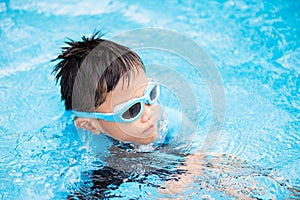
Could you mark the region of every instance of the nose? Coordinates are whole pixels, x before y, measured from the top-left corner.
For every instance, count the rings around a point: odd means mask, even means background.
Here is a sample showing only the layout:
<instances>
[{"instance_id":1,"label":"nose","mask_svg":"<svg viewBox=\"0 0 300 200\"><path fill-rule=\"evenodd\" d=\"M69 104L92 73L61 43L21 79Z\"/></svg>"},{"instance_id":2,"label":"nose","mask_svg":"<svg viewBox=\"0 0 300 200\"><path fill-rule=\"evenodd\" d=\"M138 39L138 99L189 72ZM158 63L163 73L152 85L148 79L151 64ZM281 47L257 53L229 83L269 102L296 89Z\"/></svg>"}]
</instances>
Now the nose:
<instances>
[{"instance_id":1,"label":"nose","mask_svg":"<svg viewBox=\"0 0 300 200\"><path fill-rule=\"evenodd\" d=\"M147 122L151 117L151 105L145 104L143 113L142 114L141 118L142 122Z\"/></svg>"}]
</instances>

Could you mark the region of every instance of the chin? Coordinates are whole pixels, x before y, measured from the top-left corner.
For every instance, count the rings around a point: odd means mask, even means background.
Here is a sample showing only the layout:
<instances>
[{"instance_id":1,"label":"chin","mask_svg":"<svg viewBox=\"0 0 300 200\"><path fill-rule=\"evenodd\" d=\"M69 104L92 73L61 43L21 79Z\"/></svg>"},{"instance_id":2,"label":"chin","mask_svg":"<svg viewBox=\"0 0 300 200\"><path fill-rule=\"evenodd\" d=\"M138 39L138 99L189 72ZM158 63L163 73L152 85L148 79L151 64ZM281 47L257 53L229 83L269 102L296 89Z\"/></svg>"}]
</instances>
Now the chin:
<instances>
[{"instance_id":1,"label":"chin","mask_svg":"<svg viewBox=\"0 0 300 200\"><path fill-rule=\"evenodd\" d=\"M156 131L154 132L149 136L145 138L141 138L143 139L139 142L139 144L144 145L150 144L151 143L155 141L158 135L158 134Z\"/></svg>"}]
</instances>

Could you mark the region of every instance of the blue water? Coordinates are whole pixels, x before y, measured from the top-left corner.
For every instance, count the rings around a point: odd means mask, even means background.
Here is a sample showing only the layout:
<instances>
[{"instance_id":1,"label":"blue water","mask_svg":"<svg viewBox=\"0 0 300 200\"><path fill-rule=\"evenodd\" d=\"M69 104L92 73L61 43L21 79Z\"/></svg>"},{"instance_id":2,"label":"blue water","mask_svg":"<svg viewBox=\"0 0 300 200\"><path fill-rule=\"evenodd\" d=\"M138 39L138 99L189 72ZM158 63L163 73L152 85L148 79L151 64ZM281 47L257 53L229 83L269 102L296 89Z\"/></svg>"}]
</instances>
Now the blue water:
<instances>
[{"instance_id":1,"label":"blue water","mask_svg":"<svg viewBox=\"0 0 300 200\"><path fill-rule=\"evenodd\" d=\"M180 195L185 198L228 199L240 197L236 193L244 190L246 195L263 199L276 199L299 198L300 194L300 113L300 39L300 1L224 1L168 1L164 2L148 1L139 2L131 1L69 1L54 0L50 2L34 0L28 1L0 1L0 135L0 199L65 199L76 183L82 183L81 172L99 168L97 158L86 150L73 126L70 114L64 112L64 107L60 99L59 87L55 85L54 77L51 73L53 65L50 60L55 58L67 37L78 40L84 35L90 35L95 30L103 30L107 39L116 37L126 31L151 27L172 30L197 43L211 59L220 75L225 93L225 119L218 140L210 151L233 156L220 159L222 164L211 159L207 160L222 169L218 174L210 168L202 176L198 176ZM200 107L198 138L200 143L211 122L212 101L210 92L203 77L195 75L190 62L177 55L163 50L140 49L139 52L146 65L157 65L168 66L182 75L194 92L196 105ZM123 184L113 192L126 198L155 199L160 195L156 188L142 183L129 182ZM148 183L160 184L160 180L155 176L149 176ZM226 186L236 189L234 194L226 194ZM249 184L252 180L258 184L257 188L251 190ZM194 104L184 103L193 108Z\"/></svg>"}]
</instances>

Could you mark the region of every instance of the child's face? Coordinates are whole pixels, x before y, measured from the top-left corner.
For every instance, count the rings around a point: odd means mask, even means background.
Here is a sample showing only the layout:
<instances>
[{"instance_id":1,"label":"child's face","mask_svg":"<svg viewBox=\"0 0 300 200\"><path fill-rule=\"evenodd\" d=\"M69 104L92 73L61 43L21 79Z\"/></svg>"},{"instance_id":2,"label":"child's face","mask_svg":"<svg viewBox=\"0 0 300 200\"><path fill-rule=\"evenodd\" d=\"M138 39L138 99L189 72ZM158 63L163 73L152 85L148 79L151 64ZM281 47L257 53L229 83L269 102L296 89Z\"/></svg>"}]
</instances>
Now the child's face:
<instances>
[{"instance_id":1,"label":"child's face","mask_svg":"<svg viewBox=\"0 0 300 200\"><path fill-rule=\"evenodd\" d=\"M152 142L156 139L158 132L158 105L156 104L149 105L145 104L143 113L140 118L135 121L130 123L126 123L110 122L102 120L97 120L100 126L101 131L118 140L126 142L130 142L138 144L147 144ZM123 79L120 80L116 87L112 92L108 93L107 97L105 101L101 106L96 109L96 112L107 113L112 113L116 105L126 102L134 98L140 97L144 95L144 92L148 84L149 80L146 76L143 70L138 70L140 71L135 71L135 75L130 77L129 87L128 85L128 81L126 77L123 84Z\"/></svg>"}]
</instances>

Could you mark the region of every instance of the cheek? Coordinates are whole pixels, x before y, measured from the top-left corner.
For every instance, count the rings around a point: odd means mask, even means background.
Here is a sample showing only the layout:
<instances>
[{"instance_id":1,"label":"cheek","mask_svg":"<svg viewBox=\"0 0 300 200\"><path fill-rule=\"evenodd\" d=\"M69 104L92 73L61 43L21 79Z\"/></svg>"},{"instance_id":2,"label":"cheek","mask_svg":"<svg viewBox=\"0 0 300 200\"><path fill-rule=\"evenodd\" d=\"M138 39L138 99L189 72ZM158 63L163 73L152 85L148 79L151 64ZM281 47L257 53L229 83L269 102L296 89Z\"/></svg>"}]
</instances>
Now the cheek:
<instances>
[{"instance_id":1,"label":"cheek","mask_svg":"<svg viewBox=\"0 0 300 200\"><path fill-rule=\"evenodd\" d=\"M137 135L139 132L141 128L137 125L139 124L132 123L128 124L122 123L116 123L112 122L100 121L100 125L103 132L117 139L125 139L129 137L133 137Z\"/></svg>"},{"instance_id":2,"label":"cheek","mask_svg":"<svg viewBox=\"0 0 300 200\"><path fill-rule=\"evenodd\" d=\"M119 125L117 123L104 121L100 120L99 122L102 132L104 132L104 133L113 137L116 138L116 136L122 135L121 134L121 133Z\"/></svg>"},{"instance_id":3,"label":"cheek","mask_svg":"<svg viewBox=\"0 0 300 200\"><path fill-rule=\"evenodd\" d=\"M159 111L160 111L159 106L160 105L157 104L153 105L153 106L151 110L151 114L154 121L153 122L157 121L156 122L158 121Z\"/></svg>"},{"instance_id":4,"label":"cheek","mask_svg":"<svg viewBox=\"0 0 300 200\"><path fill-rule=\"evenodd\" d=\"M125 134L129 136L134 136L136 135L140 132L141 128L138 123L132 122L134 123L124 124L119 124L119 128L121 132L122 131Z\"/></svg>"}]
</instances>

